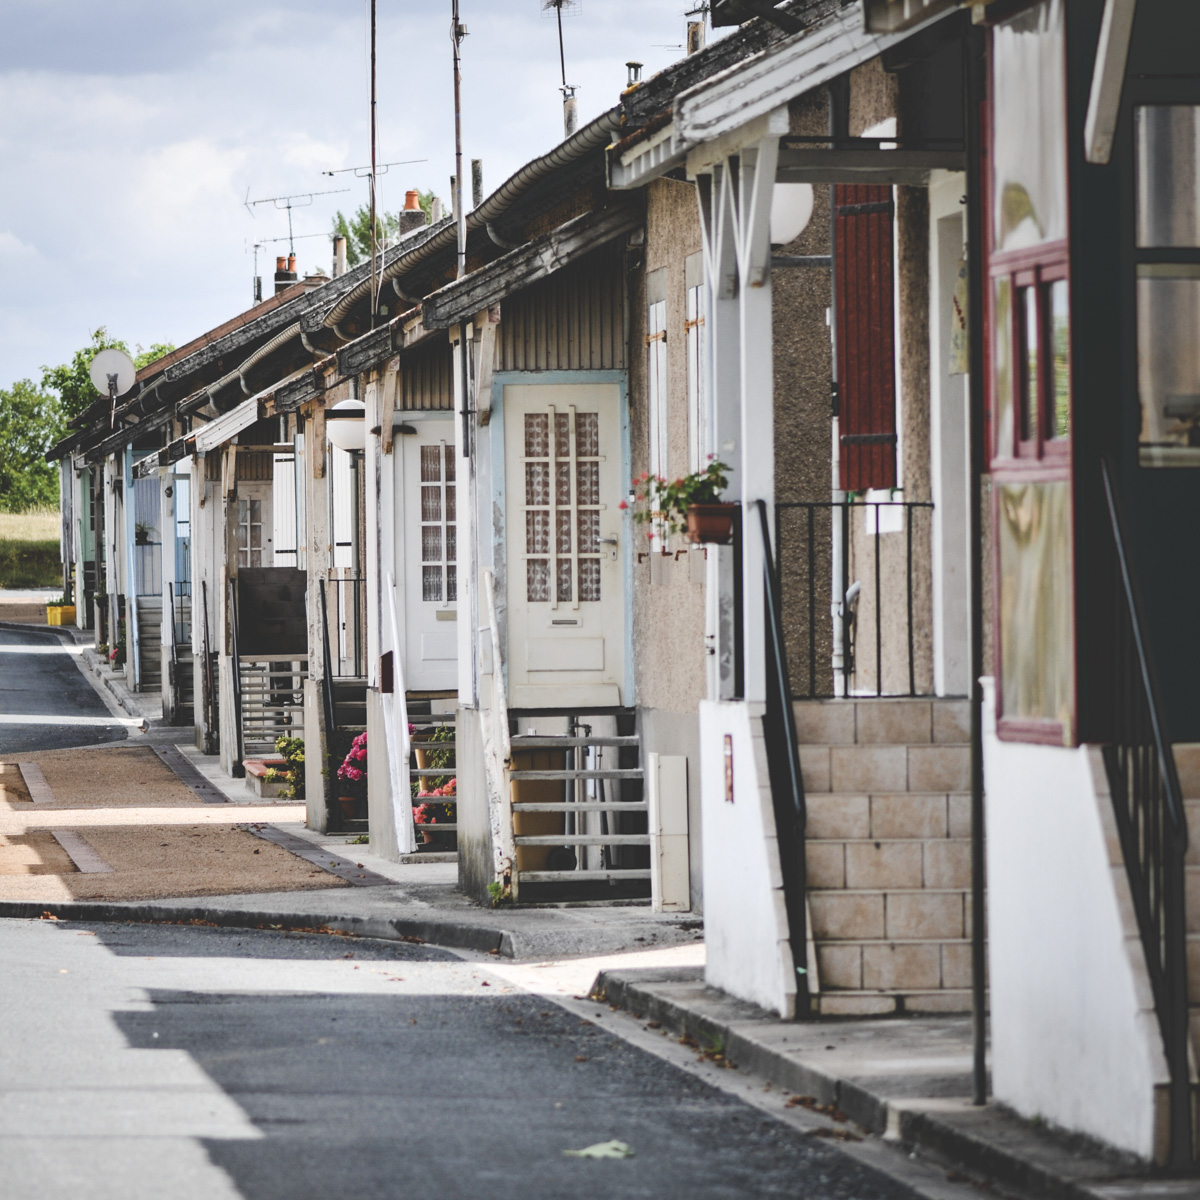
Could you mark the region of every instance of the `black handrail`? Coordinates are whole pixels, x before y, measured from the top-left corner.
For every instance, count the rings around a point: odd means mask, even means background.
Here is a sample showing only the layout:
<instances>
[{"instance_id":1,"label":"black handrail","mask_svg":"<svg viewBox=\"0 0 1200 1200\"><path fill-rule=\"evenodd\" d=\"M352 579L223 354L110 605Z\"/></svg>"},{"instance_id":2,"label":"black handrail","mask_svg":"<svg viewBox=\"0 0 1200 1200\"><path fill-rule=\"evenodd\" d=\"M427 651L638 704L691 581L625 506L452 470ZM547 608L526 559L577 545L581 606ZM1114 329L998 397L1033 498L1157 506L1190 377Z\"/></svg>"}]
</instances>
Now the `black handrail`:
<instances>
[{"instance_id":1,"label":"black handrail","mask_svg":"<svg viewBox=\"0 0 1200 1200\"><path fill-rule=\"evenodd\" d=\"M335 718L332 659L330 646L329 627L326 596L324 586L320 590L322 627L323 669L322 691L325 714L326 741L331 750L335 731Z\"/></svg>"},{"instance_id":2,"label":"black handrail","mask_svg":"<svg viewBox=\"0 0 1200 1200\"><path fill-rule=\"evenodd\" d=\"M166 585L166 604L168 612L163 614L166 620L169 613L170 627L170 660L172 669L171 676L171 682L174 687L178 661L177 633L175 619L174 584L169 581Z\"/></svg>"},{"instance_id":3,"label":"black handrail","mask_svg":"<svg viewBox=\"0 0 1200 1200\"><path fill-rule=\"evenodd\" d=\"M1117 560L1116 597L1117 634L1113 686L1113 743L1104 747L1104 757L1124 860L1154 997L1170 1078L1170 1167L1181 1169L1193 1166L1190 1090L1186 926L1186 883L1187 821L1173 750L1169 740L1155 666L1151 657L1139 589L1128 555L1126 529L1121 503L1107 463L1100 464Z\"/></svg>"},{"instance_id":4,"label":"black handrail","mask_svg":"<svg viewBox=\"0 0 1200 1200\"><path fill-rule=\"evenodd\" d=\"M806 806L783 626L780 583L775 565L766 502L756 499L762 538L766 646L766 708L763 725L789 927L789 937L796 982L796 1017L811 1015L811 997L807 969L807 933Z\"/></svg>"},{"instance_id":5,"label":"black handrail","mask_svg":"<svg viewBox=\"0 0 1200 1200\"><path fill-rule=\"evenodd\" d=\"M215 727L217 723L217 710L215 683L213 676L209 620L207 601L207 581L202 579L201 583L203 626L203 668L205 723L204 738L206 752L211 752Z\"/></svg>"},{"instance_id":6,"label":"black handrail","mask_svg":"<svg viewBox=\"0 0 1200 1200\"><path fill-rule=\"evenodd\" d=\"M239 778L245 774L242 762L244 751L242 721L242 706L240 672L240 660L238 642L238 612L236 579L231 579L229 582L231 611L232 687L233 691L235 739L236 753L232 773Z\"/></svg>"}]
</instances>

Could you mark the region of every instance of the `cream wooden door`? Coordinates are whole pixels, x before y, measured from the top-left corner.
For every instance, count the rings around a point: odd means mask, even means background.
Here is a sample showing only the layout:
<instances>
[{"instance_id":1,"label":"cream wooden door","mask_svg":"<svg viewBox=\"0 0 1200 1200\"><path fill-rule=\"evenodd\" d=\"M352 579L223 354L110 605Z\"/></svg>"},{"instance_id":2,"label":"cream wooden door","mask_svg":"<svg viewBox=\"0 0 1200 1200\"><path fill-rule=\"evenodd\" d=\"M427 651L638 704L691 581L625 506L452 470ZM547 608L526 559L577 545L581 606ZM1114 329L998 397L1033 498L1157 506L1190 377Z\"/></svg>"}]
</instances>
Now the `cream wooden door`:
<instances>
[{"instance_id":1,"label":"cream wooden door","mask_svg":"<svg viewBox=\"0 0 1200 1200\"><path fill-rule=\"evenodd\" d=\"M446 420L419 421L417 434L395 438L403 445L401 495L403 538L397 557L398 574L403 580L405 607L405 685L409 691L443 691L457 688L457 639L456 488L457 462L452 421Z\"/></svg>"},{"instance_id":2,"label":"cream wooden door","mask_svg":"<svg viewBox=\"0 0 1200 1200\"><path fill-rule=\"evenodd\" d=\"M508 666L509 700L513 707L559 708L621 705L625 679L624 642L626 611L620 542L622 536L619 390L615 384L515 385L503 390L506 455Z\"/></svg>"}]
</instances>

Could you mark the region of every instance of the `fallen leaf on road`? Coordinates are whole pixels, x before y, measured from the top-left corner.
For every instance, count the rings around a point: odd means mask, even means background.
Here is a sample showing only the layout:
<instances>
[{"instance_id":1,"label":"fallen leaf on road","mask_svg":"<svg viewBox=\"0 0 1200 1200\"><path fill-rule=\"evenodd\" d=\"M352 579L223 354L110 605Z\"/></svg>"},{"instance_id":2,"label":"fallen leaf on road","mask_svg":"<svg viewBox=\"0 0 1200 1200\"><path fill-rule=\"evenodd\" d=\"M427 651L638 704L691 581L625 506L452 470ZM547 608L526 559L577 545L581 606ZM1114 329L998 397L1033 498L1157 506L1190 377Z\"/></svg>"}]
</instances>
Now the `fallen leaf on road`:
<instances>
[{"instance_id":1,"label":"fallen leaf on road","mask_svg":"<svg viewBox=\"0 0 1200 1200\"><path fill-rule=\"evenodd\" d=\"M40 920L57 921L61 920L57 916L48 911L44 911L39 918Z\"/></svg>"},{"instance_id":2,"label":"fallen leaf on road","mask_svg":"<svg viewBox=\"0 0 1200 1200\"><path fill-rule=\"evenodd\" d=\"M810 1131L810 1136L822 1137L847 1142L859 1142L864 1139L847 1130L828 1127L821 1127Z\"/></svg>"},{"instance_id":3,"label":"fallen leaf on road","mask_svg":"<svg viewBox=\"0 0 1200 1200\"><path fill-rule=\"evenodd\" d=\"M618 1140L612 1140L605 1142L599 1143L577 1150L564 1150L563 1155L572 1157L606 1159L620 1159L633 1157L634 1153L628 1144Z\"/></svg>"}]
</instances>

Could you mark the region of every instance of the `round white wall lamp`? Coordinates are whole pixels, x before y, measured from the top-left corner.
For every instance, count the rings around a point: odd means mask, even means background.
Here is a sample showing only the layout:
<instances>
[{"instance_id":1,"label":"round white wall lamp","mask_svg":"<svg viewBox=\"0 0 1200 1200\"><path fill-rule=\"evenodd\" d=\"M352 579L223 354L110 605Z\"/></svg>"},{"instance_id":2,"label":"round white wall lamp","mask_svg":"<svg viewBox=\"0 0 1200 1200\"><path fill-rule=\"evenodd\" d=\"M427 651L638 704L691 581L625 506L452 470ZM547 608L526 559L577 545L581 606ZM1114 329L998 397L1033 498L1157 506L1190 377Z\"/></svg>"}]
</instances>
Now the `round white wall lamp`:
<instances>
[{"instance_id":1,"label":"round white wall lamp","mask_svg":"<svg viewBox=\"0 0 1200 1200\"><path fill-rule=\"evenodd\" d=\"M355 399L345 399L325 412L327 440L333 445L346 452L361 451L365 449L365 406L362 401Z\"/></svg>"},{"instance_id":2,"label":"round white wall lamp","mask_svg":"<svg viewBox=\"0 0 1200 1200\"><path fill-rule=\"evenodd\" d=\"M770 217L770 240L773 245L786 245L792 242L804 231L812 217L814 202L813 186L808 183L775 183L773 190Z\"/></svg>"}]
</instances>

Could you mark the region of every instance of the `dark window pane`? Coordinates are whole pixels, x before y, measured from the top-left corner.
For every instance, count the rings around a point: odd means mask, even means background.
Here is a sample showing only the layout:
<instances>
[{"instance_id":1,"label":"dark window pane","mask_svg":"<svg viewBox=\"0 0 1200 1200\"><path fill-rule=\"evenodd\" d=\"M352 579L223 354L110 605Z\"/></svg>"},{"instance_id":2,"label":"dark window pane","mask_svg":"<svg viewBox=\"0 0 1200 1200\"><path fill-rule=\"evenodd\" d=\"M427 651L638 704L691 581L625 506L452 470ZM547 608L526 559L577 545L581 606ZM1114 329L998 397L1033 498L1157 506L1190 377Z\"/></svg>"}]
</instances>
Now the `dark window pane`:
<instances>
[{"instance_id":1,"label":"dark window pane","mask_svg":"<svg viewBox=\"0 0 1200 1200\"><path fill-rule=\"evenodd\" d=\"M1051 439L1067 438L1070 433L1070 381L1068 289L1067 280L1057 280L1044 289L1043 303L1047 313L1048 339L1047 351L1050 357L1050 369L1048 407L1046 418L1046 438Z\"/></svg>"},{"instance_id":2,"label":"dark window pane","mask_svg":"<svg viewBox=\"0 0 1200 1200\"><path fill-rule=\"evenodd\" d=\"M1137 245L1144 247L1200 247L1200 107L1170 105L1138 107L1135 111L1137 202Z\"/></svg>"},{"instance_id":3,"label":"dark window pane","mask_svg":"<svg viewBox=\"0 0 1200 1200\"><path fill-rule=\"evenodd\" d=\"M1022 333L1022 371L1020 424L1022 441L1032 440L1035 436L1038 405L1038 385L1039 329L1036 290L1031 287L1023 287L1017 291Z\"/></svg>"}]
</instances>

